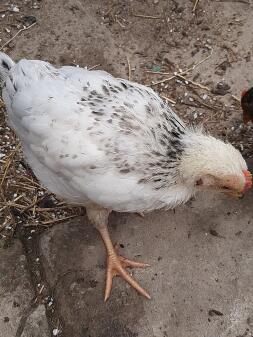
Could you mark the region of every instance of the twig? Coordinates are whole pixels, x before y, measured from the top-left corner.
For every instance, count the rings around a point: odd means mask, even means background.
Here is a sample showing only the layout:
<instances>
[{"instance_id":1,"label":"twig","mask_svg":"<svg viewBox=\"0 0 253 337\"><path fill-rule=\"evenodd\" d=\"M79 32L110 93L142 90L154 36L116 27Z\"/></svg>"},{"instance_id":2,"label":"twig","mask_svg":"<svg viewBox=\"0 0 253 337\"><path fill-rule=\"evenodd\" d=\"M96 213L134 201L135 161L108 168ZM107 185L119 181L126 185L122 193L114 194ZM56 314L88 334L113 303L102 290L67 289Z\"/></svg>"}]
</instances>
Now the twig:
<instances>
[{"instance_id":1,"label":"twig","mask_svg":"<svg viewBox=\"0 0 253 337\"><path fill-rule=\"evenodd\" d=\"M119 24L121 28L125 28L126 26L121 23L116 15L115 16L115 21Z\"/></svg>"},{"instance_id":2,"label":"twig","mask_svg":"<svg viewBox=\"0 0 253 337\"><path fill-rule=\"evenodd\" d=\"M94 69L100 66L101 66L101 64L97 64L87 69L89 70L89 71Z\"/></svg>"},{"instance_id":3,"label":"twig","mask_svg":"<svg viewBox=\"0 0 253 337\"><path fill-rule=\"evenodd\" d=\"M237 96L233 95L230 96L235 100L239 102L241 101Z\"/></svg>"},{"instance_id":4,"label":"twig","mask_svg":"<svg viewBox=\"0 0 253 337\"><path fill-rule=\"evenodd\" d=\"M9 158L7 160L6 166L4 172L0 185L0 189L2 188L3 184L9 169L13 159L15 155L19 149L20 147L20 143L18 143L16 147L11 153L9 156Z\"/></svg>"},{"instance_id":5,"label":"twig","mask_svg":"<svg viewBox=\"0 0 253 337\"><path fill-rule=\"evenodd\" d=\"M238 0L236 1L242 3L246 4L250 4L250 0ZM232 2L232 0L219 0L219 2Z\"/></svg>"},{"instance_id":6,"label":"twig","mask_svg":"<svg viewBox=\"0 0 253 337\"><path fill-rule=\"evenodd\" d=\"M128 70L128 80L131 81L131 67L129 58L127 56Z\"/></svg>"},{"instance_id":7,"label":"twig","mask_svg":"<svg viewBox=\"0 0 253 337\"><path fill-rule=\"evenodd\" d=\"M22 190L32 191L34 190L34 186L25 185L19 182L19 184L12 184L12 187L15 187Z\"/></svg>"},{"instance_id":8,"label":"twig","mask_svg":"<svg viewBox=\"0 0 253 337\"><path fill-rule=\"evenodd\" d=\"M0 109L4 107L5 107L5 105L1 98L0 99Z\"/></svg>"},{"instance_id":9,"label":"twig","mask_svg":"<svg viewBox=\"0 0 253 337\"><path fill-rule=\"evenodd\" d=\"M10 206L20 207L20 208L25 206L14 203L23 197L23 194L20 195L14 199L12 200L14 201L9 202L11 201L3 202L4 203L0 202L1 203L6 205L0 209L0 212L2 212L2 211Z\"/></svg>"},{"instance_id":10,"label":"twig","mask_svg":"<svg viewBox=\"0 0 253 337\"><path fill-rule=\"evenodd\" d=\"M202 101L200 101L196 99L195 100L196 102L200 104L200 105L205 107L211 110L216 111L217 111L217 107L216 106L212 106Z\"/></svg>"},{"instance_id":11,"label":"twig","mask_svg":"<svg viewBox=\"0 0 253 337\"><path fill-rule=\"evenodd\" d=\"M170 75L171 73L166 72L152 71L146 71L146 73L148 73L156 75Z\"/></svg>"},{"instance_id":12,"label":"twig","mask_svg":"<svg viewBox=\"0 0 253 337\"><path fill-rule=\"evenodd\" d=\"M172 75L171 77L167 78L164 79L156 82L151 83L151 86L153 86L167 82L168 82L173 79L176 78L176 75Z\"/></svg>"},{"instance_id":13,"label":"twig","mask_svg":"<svg viewBox=\"0 0 253 337\"><path fill-rule=\"evenodd\" d=\"M198 4L199 0L195 0L194 6L192 11L195 12Z\"/></svg>"},{"instance_id":14,"label":"twig","mask_svg":"<svg viewBox=\"0 0 253 337\"><path fill-rule=\"evenodd\" d=\"M160 95L161 97L172 104L176 104L176 101L175 101L171 99L166 96L162 95Z\"/></svg>"},{"instance_id":15,"label":"twig","mask_svg":"<svg viewBox=\"0 0 253 337\"><path fill-rule=\"evenodd\" d=\"M52 195L52 193L48 194L47 194L38 199L39 198L35 198L35 200L31 203L33 204L28 205L21 213L21 214L32 208L37 204L47 197L50 197L48 196Z\"/></svg>"},{"instance_id":16,"label":"twig","mask_svg":"<svg viewBox=\"0 0 253 337\"><path fill-rule=\"evenodd\" d=\"M147 15L137 14L133 14L134 17L138 17L150 19L161 19L161 17Z\"/></svg>"},{"instance_id":17,"label":"twig","mask_svg":"<svg viewBox=\"0 0 253 337\"><path fill-rule=\"evenodd\" d=\"M24 175L23 174L22 179L26 179L28 181L32 183L32 186L35 186L42 189L43 190L47 192L48 190L38 183Z\"/></svg>"},{"instance_id":18,"label":"twig","mask_svg":"<svg viewBox=\"0 0 253 337\"><path fill-rule=\"evenodd\" d=\"M104 13L103 17L104 15L104 17L107 16L108 16L108 15L113 9L114 5L113 5L106 11L108 12Z\"/></svg>"},{"instance_id":19,"label":"twig","mask_svg":"<svg viewBox=\"0 0 253 337\"><path fill-rule=\"evenodd\" d=\"M77 215L68 216L63 218L51 220L49 221L42 222L42 225L52 225L56 223L62 222L73 218L78 217L81 215L79 214L75 214Z\"/></svg>"},{"instance_id":20,"label":"twig","mask_svg":"<svg viewBox=\"0 0 253 337\"><path fill-rule=\"evenodd\" d=\"M39 212L49 212L61 210L68 209L72 209L74 208L68 205L64 206L58 206L58 204L54 207L44 208L36 207L36 211Z\"/></svg>"},{"instance_id":21,"label":"twig","mask_svg":"<svg viewBox=\"0 0 253 337\"><path fill-rule=\"evenodd\" d=\"M34 22L34 23L27 27L21 29L10 39L0 47L0 51L5 47L12 41L22 32L31 28L35 25L36 25L36 22Z\"/></svg>"},{"instance_id":22,"label":"twig","mask_svg":"<svg viewBox=\"0 0 253 337\"><path fill-rule=\"evenodd\" d=\"M211 90L210 88L201 84L185 78L183 75L177 74L177 77L185 81L185 85L186 83L187 85L186 81L187 82L202 89L210 92Z\"/></svg>"},{"instance_id":23,"label":"twig","mask_svg":"<svg viewBox=\"0 0 253 337\"><path fill-rule=\"evenodd\" d=\"M193 70L200 65L206 61L211 57L213 53L213 49L211 49L211 51L209 55L195 64L191 67L190 66L189 71Z\"/></svg>"},{"instance_id":24,"label":"twig","mask_svg":"<svg viewBox=\"0 0 253 337\"><path fill-rule=\"evenodd\" d=\"M43 284L40 289L38 293L39 294L41 294L43 291L45 287L45 285Z\"/></svg>"},{"instance_id":25,"label":"twig","mask_svg":"<svg viewBox=\"0 0 253 337\"><path fill-rule=\"evenodd\" d=\"M175 74L168 78L155 82L151 83L151 87L152 86L167 82L177 77L179 76L177 75L183 76L187 75L189 72L193 71L197 67L206 61L211 57L213 53L213 49L212 49L209 55L195 64L191 67L184 70L180 72L180 74L177 72L173 73Z\"/></svg>"}]
</instances>

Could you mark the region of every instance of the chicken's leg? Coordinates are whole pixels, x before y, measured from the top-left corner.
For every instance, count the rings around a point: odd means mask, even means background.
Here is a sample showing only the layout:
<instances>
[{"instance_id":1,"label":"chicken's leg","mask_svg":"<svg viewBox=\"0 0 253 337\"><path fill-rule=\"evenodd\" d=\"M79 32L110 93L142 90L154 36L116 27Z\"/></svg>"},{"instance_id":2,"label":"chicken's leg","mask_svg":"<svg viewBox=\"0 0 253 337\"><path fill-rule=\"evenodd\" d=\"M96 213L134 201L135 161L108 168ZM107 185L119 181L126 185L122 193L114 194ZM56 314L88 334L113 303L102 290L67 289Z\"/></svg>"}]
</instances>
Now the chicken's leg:
<instances>
[{"instance_id":1,"label":"chicken's leg","mask_svg":"<svg viewBox=\"0 0 253 337\"><path fill-rule=\"evenodd\" d=\"M107 219L110 212L106 210L102 209L96 209L87 209L87 213L89 218L93 223L97 229L100 233L105 245L107 252L107 274L106 281L105 298L104 296L105 301L109 298L112 287L112 281L114 276L118 276L122 277L126 281L142 295L149 299L151 298L147 292L125 271L125 268L143 268L149 266L148 264L134 261L125 258L118 255L111 241L107 226Z\"/></svg>"}]
</instances>

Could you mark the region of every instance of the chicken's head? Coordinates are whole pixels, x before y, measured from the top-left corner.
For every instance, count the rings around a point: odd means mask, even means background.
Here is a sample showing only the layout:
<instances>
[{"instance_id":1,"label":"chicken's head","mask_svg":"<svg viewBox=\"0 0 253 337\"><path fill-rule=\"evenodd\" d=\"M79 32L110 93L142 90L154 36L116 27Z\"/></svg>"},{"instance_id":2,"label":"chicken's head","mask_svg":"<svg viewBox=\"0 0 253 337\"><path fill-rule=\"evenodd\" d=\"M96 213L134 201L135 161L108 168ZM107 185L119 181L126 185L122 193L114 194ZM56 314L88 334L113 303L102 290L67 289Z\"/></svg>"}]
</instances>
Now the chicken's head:
<instances>
[{"instance_id":1,"label":"chicken's head","mask_svg":"<svg viewBox=\"0 0 253 337\"><path fill-rule=\"evenodd\" d=\"M241 174L230 174L218 177L214 175L205 175L201 178L196 181L196 185L199 187L207 188L211 188L227 194L235 197L239 197L243 196L246 191L251 188L252 184L252 177L251 173L247 170L243 170Z\"/></svg>"},{"instance_id":2,"label":"chicken's head","mask_svg":"<svg viewBox=\"0 0 253 337\"><path fill-rule=\"evenodd\" d=\"M181 170L186 183L196 186L196 192L203 190L213 190L236 196L242 196L252 185L252 177L247 168L247 164L238 150L234 148L231 144L225 143L210 136L206 136L202 136L194 137L186 146L185 153L182 157L181 166Z\"/></svg>"}]
</instances>

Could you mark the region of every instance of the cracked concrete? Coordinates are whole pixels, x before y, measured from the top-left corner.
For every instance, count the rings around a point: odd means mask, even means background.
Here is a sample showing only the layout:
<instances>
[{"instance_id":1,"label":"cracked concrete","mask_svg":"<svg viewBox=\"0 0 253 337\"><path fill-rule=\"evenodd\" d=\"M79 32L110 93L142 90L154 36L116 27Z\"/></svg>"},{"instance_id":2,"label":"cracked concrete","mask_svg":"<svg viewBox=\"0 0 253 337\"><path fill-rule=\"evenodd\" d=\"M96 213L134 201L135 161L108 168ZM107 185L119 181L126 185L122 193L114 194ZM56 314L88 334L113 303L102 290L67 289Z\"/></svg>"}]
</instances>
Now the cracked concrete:
<instances>
[{"instance_id":1,"label":"cracked concrete","mask_svg":"<svg viewBox=\"0 0 253 337\"><path fill-rule=\"evenodd\" d=\"M9 247L1 247L0 250L0 337L50 337L44 306L34 307L34 290L30 278L27 261L24 250L20 241L15 239L11 242Z\"/></svg>"},{"instance_id":2,"label":"cracked concrete","mask_svg":"<svg viewBox=\"0 0 253 337\"><path fill-rule=\"evenodd\" d=\"M153 298L149 301L139 296L122 279L115 279L111 297L107 303L103 302L105 271L105 251L101 240L97 233L84 217L71 222L55 226L39 236L39 251L41 264L57 310L60 330L59 336L89 337L183 337L237 337L253 335L253 304L252 283L253 273L252 218L253 214L252 203L253 192L240 201L231 199L211 196L207 199L200 198L174 211L153 213L142 218L134 214L113 214L110 218L110 228L114 241L122 244L121 253L125 256L149 262L152 266L144 270L133 272L135 276L151 293ZM0 337L11 337L15 335L22 317L26 316L22 337L46 337L50 335L43 305L26 315L34 295L30 279L25 255L20 242L16 239L11 246L1 250L0 276Z\"/></svg>"},{"instance_id":3,"label":"cracked concrete","mask_svg":"<svg viewBox=\"0 0 253 337\"><path fill-rule=\"evenodd\" d=\"M252 283L253 274L252 217L252 193L242 200L238 201L225 198L211 197L205 200L199 199L186 206L180 207L174 212L157 212L147 216L143 219L136 215L114 214L110 219L112 238L125 246L120 252L125 256L149 262L152 266L144 271L134 271L134 276L151 292L152 300L148 301L139 296L121 279L116 279L111 297L107 304L103 303L105 254L103 245L97 233L88 223L85 217L67 224L59 225L42 235L40 243L40 249L47 280L54 291L54 298L58 306L64 335L79 337L87 336L94 337L118 336L123 337L164 337L168 336L179 337L185 336L190 337L230 337L252 335L253 304Z\"/></svg>"},{"instance_id":4,"label":"cracked concrete","mask_svg":"<svg viewBox=\"0 0 253 337\"><path fill-rule=\"evenodd\" d=\"M48 324L46 316L46 313L44 305L40 305L35 308L35 309L28 317L22 333L20 337L49 337L50 333Z\"/></svg>"}]
</instances>

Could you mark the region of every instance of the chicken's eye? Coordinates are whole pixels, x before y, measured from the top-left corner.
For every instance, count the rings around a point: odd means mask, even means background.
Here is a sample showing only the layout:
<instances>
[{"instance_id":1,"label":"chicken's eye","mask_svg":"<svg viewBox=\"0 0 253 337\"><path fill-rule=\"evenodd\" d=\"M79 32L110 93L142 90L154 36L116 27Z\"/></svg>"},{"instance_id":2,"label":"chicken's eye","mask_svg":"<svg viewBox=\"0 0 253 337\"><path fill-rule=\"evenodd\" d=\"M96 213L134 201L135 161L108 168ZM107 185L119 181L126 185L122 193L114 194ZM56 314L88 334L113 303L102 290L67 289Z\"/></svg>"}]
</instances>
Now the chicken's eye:
<instances>
[{"instance_id":1,"label":"chicken's eye","mask_svg":"<svg viewBox=\"0 0 253 337\"><path fill-rule=\"evenodd\" d=\"M2 63L2 65L5 69L10 70L10 68L8 64L3 60Z\"/></svg>"}]
</instances>

